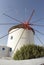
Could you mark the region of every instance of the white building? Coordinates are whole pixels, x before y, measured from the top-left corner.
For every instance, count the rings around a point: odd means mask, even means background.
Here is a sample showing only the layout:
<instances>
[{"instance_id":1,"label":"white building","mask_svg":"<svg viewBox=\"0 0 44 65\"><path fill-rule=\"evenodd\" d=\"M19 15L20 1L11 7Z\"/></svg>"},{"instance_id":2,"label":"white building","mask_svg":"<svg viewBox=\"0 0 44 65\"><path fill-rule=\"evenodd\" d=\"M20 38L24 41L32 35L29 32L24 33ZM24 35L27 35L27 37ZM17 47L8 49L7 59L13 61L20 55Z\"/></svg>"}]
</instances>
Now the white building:
<instances>
[{"instance_id":1,"label":"white building","mask_svg":"<svg viewBox=\"0 0 44 65\"><path fill-rule=\"evenodd\" d=\"M12 52L12 48L5 46L0 46L0 58L7 57L11 57Z\"/></svg>"},{"instance_id":2,"label":"white building","mask_svg":"<svg viewBox=\"0 0 44 65\"><path fill-rule=\"evenodd\" d=\"M8 39L7 46L12 48L12 51L17 51L15 50L20 49L20 47L26 44L34 44L34 35L35 33L33 29L34 28L28 27L28 29L25 29L24 25L23 24L19 24L19 25L14 26L9 29L9 34Z\"/></svg>"}]
</instances>

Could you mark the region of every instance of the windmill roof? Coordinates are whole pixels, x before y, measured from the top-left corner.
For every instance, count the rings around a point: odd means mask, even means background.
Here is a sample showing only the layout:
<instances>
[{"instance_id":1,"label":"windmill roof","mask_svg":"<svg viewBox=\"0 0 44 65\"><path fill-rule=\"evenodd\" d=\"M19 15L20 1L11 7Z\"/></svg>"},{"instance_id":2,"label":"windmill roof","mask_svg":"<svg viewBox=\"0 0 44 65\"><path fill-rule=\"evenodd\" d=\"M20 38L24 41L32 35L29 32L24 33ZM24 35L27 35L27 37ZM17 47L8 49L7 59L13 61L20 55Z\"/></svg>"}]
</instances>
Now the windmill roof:
<instances>
[{"instance_id":1,"label":"windmill roof","mask_svg":"<svg viewBox=\"0 0 44 65\"><path fill-rule=\"evenodd\" d=\"M14 26L13 26L9 29L8 33L9 32L14 29L19 28L24 28L25 30L25 28L23 24L19 24ZM32 31L35 35L35 32L33 28L29 26L28 30L32 30Z\"/></svg>"}]
</instances>

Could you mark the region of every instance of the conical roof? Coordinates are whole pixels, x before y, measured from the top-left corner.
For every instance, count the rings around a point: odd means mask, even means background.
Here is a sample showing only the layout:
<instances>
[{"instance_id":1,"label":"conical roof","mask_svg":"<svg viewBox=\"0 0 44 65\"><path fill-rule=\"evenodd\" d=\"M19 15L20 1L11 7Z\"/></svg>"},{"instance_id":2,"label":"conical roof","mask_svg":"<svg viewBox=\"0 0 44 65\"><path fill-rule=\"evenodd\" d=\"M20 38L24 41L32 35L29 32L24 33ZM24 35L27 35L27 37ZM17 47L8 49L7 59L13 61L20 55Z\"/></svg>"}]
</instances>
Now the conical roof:
<instances>
[{"instance_id":1,"label":"conical roof","mask_svg":"<svg viewBox=\"0 0 44 65\"><path fill-rule=\"evenodd\" d=\"M14 29L17 28L24 28L25 30L25 26L23 24L19 24L14 26L13 26L9 29L8 33L9 32ZM28 30L32 30L33 33L35 34L35 33L34 29L30 26L28 26Z\"/></svg>"}]
</instances>

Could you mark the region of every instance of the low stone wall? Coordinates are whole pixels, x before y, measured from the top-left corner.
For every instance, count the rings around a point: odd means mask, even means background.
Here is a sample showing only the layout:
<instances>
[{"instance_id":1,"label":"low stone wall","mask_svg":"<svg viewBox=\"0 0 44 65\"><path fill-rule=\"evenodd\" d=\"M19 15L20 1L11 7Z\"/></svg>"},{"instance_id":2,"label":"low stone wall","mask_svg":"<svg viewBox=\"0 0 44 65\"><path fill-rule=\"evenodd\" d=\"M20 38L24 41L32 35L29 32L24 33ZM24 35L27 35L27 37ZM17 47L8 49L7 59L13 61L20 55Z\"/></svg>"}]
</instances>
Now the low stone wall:
<instances>
[{"instance_id":1,"label":"low stone wall","mask_svg":"<svg viewBox=\"0 0 44 65\"><path fill-rule=\"evenodd\" d=\"M0 59L0 65L44 65L44 57L42 58L33 59L27 60L18 60L20 61L16 60L10 60L4 59Z\"/></svg>"}]
</instances>

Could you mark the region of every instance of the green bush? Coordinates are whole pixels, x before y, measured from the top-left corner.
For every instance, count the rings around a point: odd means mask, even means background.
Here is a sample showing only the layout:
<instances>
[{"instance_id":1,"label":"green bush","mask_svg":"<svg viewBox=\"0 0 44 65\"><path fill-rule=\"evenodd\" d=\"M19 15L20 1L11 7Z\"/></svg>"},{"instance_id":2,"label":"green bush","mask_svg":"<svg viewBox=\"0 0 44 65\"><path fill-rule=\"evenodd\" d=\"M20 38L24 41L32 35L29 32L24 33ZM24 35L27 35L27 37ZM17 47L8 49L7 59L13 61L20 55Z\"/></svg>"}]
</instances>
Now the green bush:
<instances>
[{"instance_id":1,"label":"green bush","mask_svg":"<svg viewBox=\"0 0 44 65\"><path fill-rule=\"evenodd\" d=\"M33 45L24 45L24 46L19 49L21 50L17 50L15 54L14 55L13 59L18 60L30 59L35 58L44 57L44 47Z\"/></svg>"}]
</instances>

